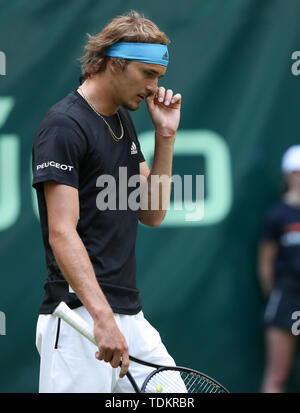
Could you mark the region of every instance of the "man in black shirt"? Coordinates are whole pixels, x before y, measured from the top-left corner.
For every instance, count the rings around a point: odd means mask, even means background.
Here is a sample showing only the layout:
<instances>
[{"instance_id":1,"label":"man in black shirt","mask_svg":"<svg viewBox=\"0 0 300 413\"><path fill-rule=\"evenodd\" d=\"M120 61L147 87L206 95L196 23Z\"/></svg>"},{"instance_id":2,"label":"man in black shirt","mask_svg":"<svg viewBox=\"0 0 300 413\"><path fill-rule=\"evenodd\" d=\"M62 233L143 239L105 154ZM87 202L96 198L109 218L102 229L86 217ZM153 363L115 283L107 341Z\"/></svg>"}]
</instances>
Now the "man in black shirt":
<instances>
[{"instance_id":1,"label":"man in black shirt","mask_svg":"<svg viewBox=\"0 0 300 413\"><path fill-rule=\"evenodd\" d=\"M37 346L41 356L40 392L91 392L130 391L116 375L112 368L117 368L122 361L119 377L124 378L129 366L128 346L132 355L167 364L175 363L164 347L156 330L143 318L141 301L136 284L135 244L138 220L148 226L157 227L163 220L170 195L170 184L167 190L153 185L151 177L167 175L171 183L173 147L180 118L181 95L158 86L158 79L164 75L168 62L167 37L154 23L135 12L114 19L99 34L89 37L82 63L82 85L52 107L45 116L37 132L33 148L33 185L37 191L40 216L48 272L44 299L41 305L37 331ZM94 323L94 333L99 349L95 357L102 362L90 358L92 348L66 325L58 322L51 314L60 301L64 301L88 321ZM127 110L137 110L144 99L155 128L155 150L151 172L144 160L134 126ZM135 188L128 182L136 177L141 178L141 201L157 197L159 209L137 208L133 202ZM131 371L141 383L147 372L145 368L131 367Z\"/></svg>"}]
</instances>

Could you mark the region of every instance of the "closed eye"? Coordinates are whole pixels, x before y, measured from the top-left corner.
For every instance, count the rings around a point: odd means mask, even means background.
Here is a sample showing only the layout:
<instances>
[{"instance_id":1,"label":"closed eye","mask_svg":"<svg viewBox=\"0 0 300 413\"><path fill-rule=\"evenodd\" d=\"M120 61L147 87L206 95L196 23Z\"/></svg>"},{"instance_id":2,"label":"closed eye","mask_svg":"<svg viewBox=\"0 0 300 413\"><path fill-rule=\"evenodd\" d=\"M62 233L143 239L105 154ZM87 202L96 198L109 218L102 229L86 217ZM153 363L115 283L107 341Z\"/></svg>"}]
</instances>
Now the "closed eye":
<instances>
[{"instance_id":1,"label":"closed eye","mask_svg":"<svg viewBox=\"0 0 300 413\"><path fill-rule=\"evenodd\" d=\"M165 75L159 75L159 72L158 72L154 70L150 70L148 71L149 70L145 71L144 72L147 77L153 78L157 77L159 78L161 78Z\"/></svg>"},{"instance_id":2,"label":"closed eye","mask_svg":"<svg viewBox=\"0 0 300 413\"><path fill-rule=\"evenodd\" d=\"M156 74L154 72L148 71L146 71L144 72L146 76L152 78L156 77Z\"/></svg>"}]
</instances>

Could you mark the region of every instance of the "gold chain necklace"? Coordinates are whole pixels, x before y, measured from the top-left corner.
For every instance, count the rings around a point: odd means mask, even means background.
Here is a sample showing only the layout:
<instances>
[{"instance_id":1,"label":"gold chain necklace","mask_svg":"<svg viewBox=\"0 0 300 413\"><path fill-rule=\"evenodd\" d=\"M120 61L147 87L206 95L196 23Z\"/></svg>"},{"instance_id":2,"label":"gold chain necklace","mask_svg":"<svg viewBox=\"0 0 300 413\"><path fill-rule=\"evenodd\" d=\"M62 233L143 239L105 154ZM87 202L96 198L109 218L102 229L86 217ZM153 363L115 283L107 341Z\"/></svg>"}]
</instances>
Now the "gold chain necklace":
<instances>
[{"instance_id":1,"label":"gold chain necklace","mask_svg":"<svg viewBox=\"0 0 300 413\"><path fill-rule=\"evenodd\" d=\"M118 142L122 139L124 135L124 131L123 127L118 111L116 113L118 117L121 129L121 133L120 137L116 136L112 129L106 120L94 107L88 100L84 93L82 88L81 87L79 88L81 92L83 97L88 104L99 117L104 121L107 126L110 133L113 139L117 142Z\"/></svg>"}]
</instances>

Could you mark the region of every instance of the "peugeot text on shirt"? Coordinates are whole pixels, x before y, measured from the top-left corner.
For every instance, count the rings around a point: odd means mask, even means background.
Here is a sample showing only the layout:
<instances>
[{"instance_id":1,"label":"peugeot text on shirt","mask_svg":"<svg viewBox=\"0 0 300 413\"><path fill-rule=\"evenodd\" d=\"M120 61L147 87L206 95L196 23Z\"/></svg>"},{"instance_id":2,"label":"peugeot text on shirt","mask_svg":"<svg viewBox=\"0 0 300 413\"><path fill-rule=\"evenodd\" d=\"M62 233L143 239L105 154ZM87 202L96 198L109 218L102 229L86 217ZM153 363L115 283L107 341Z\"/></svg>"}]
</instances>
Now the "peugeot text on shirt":
<instances>
[{"instance_id":1,"label":"peugeot text on shirt","mask_svg":"<svg viewBox=\"0 0 300 413\"><path fill-rule=\"evenodd\" d=\"M50 166L50 167L54 167L58 169L71 171L74 167L70 165L61 164L54 161L48 161L39 165L37 165L36 170L47 168Z\"/></svg>"}]
</instances>

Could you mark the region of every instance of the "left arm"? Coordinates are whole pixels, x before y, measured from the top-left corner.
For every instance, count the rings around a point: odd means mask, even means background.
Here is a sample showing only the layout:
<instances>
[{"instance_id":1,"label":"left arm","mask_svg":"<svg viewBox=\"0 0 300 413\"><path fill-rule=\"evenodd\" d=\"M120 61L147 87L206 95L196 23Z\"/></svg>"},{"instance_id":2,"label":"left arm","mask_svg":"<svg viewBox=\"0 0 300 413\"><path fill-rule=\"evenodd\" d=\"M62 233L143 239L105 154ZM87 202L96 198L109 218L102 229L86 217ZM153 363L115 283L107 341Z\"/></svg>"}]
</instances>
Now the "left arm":
<instances>
[{"instance_id":1,"label":"left arm","mask_svg":"<svg viewBox=\"0 0 300 413\"><path fill-rule=\"evenodd\" d=\"M141 185L141 208L139 214L139 218L140 222L147 226L156 227L160 225L164 218L169 204L171 187L173 151L177 129L178 129L180 119L181 97L180 93L173 96L173 91L169 90L165 91L164 87L159 87L157 96L150 95L146 100L148 109L155 128L155 145L154 156L151 170L150 171L145 161L140 164L140 175L142 176Z\"/></svg>"}]
</instances>

